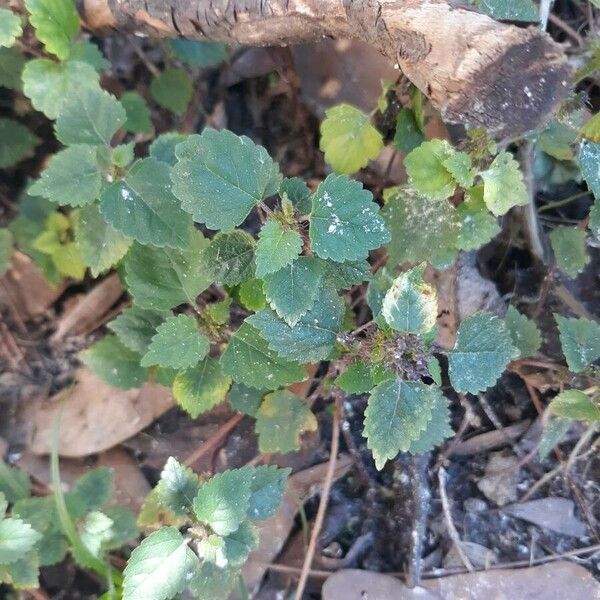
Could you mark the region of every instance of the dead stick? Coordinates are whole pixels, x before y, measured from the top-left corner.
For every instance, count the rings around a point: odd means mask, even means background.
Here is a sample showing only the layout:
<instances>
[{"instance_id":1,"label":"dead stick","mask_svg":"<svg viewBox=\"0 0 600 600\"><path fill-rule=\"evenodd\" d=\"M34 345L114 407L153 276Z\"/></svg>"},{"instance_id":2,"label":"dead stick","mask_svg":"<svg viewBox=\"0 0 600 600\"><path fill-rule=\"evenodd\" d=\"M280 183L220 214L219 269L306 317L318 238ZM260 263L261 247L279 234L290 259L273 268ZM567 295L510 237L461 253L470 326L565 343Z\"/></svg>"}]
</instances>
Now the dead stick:
<instances>
[{"instance_id":1,"label":"dead stick","mask_svg":"<svg viewBox=\"0 0 600 600\"><path fill-rule=\"evenodd\" d=\"M307 552L301 572L295 596L295 600L301 600L307 581L316 549L319 534L323 525L324 519L334 475L339 444L340 416L340 401L337 397L333 416L332 437L329 463L322 491L318 509Z\"/></svg>"}]
</instances>

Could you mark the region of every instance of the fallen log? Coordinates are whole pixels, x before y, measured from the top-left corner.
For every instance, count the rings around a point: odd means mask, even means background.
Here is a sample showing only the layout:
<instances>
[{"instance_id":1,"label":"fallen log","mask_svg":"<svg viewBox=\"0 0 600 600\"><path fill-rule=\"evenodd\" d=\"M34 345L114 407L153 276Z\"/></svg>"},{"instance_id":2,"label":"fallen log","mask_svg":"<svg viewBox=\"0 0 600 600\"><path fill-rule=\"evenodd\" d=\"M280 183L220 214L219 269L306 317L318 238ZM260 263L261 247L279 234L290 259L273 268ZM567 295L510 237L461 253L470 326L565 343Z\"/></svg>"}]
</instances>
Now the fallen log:
<instances>
[{"instance_id":1,"label":"fallen log","mask_svg":"<svg viewBox=\"0 0 600 600\"><path fill-rule=\"evenodd\" d=\"M570 69L562 49L546 34L534 27L523 28L498 22L470 8L444 0L82 0L82 16L90 28L97 30L112 28L130 32L250 45L283 45L312 41L324 37L361 39L373 45L398 65L409 79L425 93L446 121L484 127L498 137L513 136L542 126L570 90Z\"/></svg>"}]
</instances>

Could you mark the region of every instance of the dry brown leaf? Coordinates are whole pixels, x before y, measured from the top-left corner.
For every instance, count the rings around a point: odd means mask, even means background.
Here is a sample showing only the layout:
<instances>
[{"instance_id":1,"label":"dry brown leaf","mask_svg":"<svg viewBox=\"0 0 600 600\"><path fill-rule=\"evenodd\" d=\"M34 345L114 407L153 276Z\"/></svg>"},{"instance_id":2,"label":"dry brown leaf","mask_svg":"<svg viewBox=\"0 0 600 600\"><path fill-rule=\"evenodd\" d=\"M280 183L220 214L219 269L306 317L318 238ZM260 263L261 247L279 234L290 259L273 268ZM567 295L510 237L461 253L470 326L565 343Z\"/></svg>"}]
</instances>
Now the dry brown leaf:
<instances>
[{"instance_id":1,"label":"dry brown leaf","mask_svg":"<svg viewBox=\"0 0 600 600\"><path fill-rule=\"evenodd\" d=\"M19 252L15 252L12 257L10 270L0 279L0 305L7 305L11 311L15 311L22 321L27 321L44 313L64 291L66 284L62 283L58 287L54 287L47 281L39 267L27 256Z\"/></svg>"},{"instance_id":2,"label":"dry brown leaf","mask_svg":"<svg viewBox=\"0 0 600 600\"><path fill-rule=\"evenodd\" d=\"M81 298L71 309L64 313L58 321L56 330L50 339L53 344L60 341L68 334L74 335L92 331L123 293L122 287L118 275L114 273L107 277Z\"/></svg>"},{"instance_id":3,"label":"dry brown leaf","mask_svg":"<svg viewBox=\"0 0 600 600\"><path fill-rule=\"evenodd\" d=\"M62 392L48 402L35 404L31 411L32 433L30 445L31 451L36 454L49 454L51 447L51 441L54 424L64 397L64 410L61 423L61 435L59 451L61 456L80 457L100 452L113 447L144 429L175 404L170 389L154 383L147 383L139 389L125 391L114 388L86 368L80 368L76 374L76 383L69 393Z\"/></svg>"}]
</instances>

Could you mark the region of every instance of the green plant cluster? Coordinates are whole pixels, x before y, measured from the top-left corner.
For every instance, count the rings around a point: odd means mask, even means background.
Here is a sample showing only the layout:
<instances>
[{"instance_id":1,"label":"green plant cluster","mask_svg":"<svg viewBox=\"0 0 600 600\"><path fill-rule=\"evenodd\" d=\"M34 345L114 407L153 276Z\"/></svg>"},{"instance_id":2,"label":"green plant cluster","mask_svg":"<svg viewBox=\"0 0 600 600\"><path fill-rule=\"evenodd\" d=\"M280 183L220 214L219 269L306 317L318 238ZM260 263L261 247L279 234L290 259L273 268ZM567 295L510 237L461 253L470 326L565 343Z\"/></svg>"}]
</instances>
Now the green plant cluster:
<instances>
[{"instance_id":1,"label":"green plant cluster","mask_svg":"<svg viewBox=\"0 0 600 600\"><path fill-rule=\"evenodd\" d=\"M485 131L472 130L461 147L426 136L427 113L420 91L411 88L410 101L397 113L390 144L403 153L408 185L383 190L383 205L351 175L379 154L388 136L372 123L388 111L388 85L371 116L345 103L329 110L321 127L321 148L333 172L312 189L298 177L286 178L264 148L242 135L206 128L191 136L174 131L154 136L150 110L140 94L128 91L118 99L100 87L100 74L108 64L94 44L79 38L79 22L72 0L26 0L29 20L48 55L28 60L14 44L21 33L21 19L10 11L0 10L0 85L17 90L52 121L60 148L22 197L19 217L0 233L0 273L7 269L14 245L31 256L54 284L66 277L78 280L117 269L133 303L107 325L110 332L81 353L82 362L116 388L130 389L151 381L171 387L176 403L194 419L225 400L238 412L254 417L260 452L288 452L298 448L301 434L317 429L317 420L304 399L287 388L321 369L323 389L369 395L363 433L379 470L399 453L425 454L451 436L449 392L477 394L494 385L510 362L536 354L543 340L535 324L511 305L504 317L481 312L461 320L454 347L446 352L436 344L437 295L427 276L431 268L451 268L460 252L476 250L500 233L499 217L532 201L517 161L507 149L499 150ZM110 597L151 600L170 599L186 589L199 598L219 598L237 584L240 570L258 540L255 522L272 517L281 500L287 472L273 467L241 468L203 480L171 458L138 519L143 527L163 523L132 552L123 579L105 564L106 553L137 536L135 523L121 511L106 506L111 475L101 468L83 477L65 497L29 498L29 492L11 496L2 486L0 533L0 580L24 587L36 585L38 567L61 559L68 547L79 562L106 577ZM572 387L551 403L556 432L570 419L599 420L596 388L575 390L580 376L598 377L592 363L600 357L600 326L587 320L556 317ZM194 94L189 70L217 64L228 56L223 45L171 40L167 43L169 65L153 77L149 92L157 105L178 115L184 114ZM554 121L532 137L541 151L538 168L558 178L580 169L591 191L598 196L600 148L589 129L578 156L573 149L579 131L571 117ZM558 269L572 278L585 268L587 239L600 235L600 218L594 205L587 228L558 226L549 234ZM13 166L33 153L37 138L19 122L0 118L0 167ZM359 295L365 298L373 319L357 327L353 301ZM3 465L3 477L26 487L22 476ZM153 140L144 156L137 142ZM378 256L376 272L368 258Z\"/></svg>"}]
</instances>

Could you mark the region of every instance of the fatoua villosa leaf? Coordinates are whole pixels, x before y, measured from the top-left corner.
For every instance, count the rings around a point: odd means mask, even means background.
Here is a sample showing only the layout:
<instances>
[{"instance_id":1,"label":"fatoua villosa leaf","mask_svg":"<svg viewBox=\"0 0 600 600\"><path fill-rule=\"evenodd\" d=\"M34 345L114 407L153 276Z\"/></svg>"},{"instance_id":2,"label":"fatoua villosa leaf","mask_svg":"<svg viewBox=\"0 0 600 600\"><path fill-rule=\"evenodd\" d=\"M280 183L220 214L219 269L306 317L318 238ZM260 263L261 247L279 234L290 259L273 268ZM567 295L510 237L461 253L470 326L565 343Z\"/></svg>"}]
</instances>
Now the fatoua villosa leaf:
<instances>
[{"instance_id":1,"label":"fatoua villosa leaf","mask_svg":"<svg viewBox=\"0 0 600 600\"><path fill-rule=\"evenodd\" d=\"M251 492L249 501L248 518L254 521L266 520L272 517L276 512L283 498L286 481L291 471L289 468L279 468L274 465L265 465L257 467L245 467L250 470L251 476L250 486Z\"/></svg>"},{"instance_id":2,"label":"fatoua villosa leaf","mask_svg":"<svg viewBox=\"0 0 600 600\"><path fill-rule=\"evenodd\" d=\"M146 102L142 96L132 90L123 94L119 99L126 112L127 119L122 128L133 133L151 133L153 128L150 111Z\"/></svg>"},{"instance_id":3,"label":"fatoua villosa leaf","mask_svg":"<svg viewBox=\"0 0 600 600\"><path fill-rule=\"evenodd\" d=\"M299 448L299 442L300 434L307 431L315 431L317 427L317 422L314 415L303 399L287 390L279 390L266 395L256 414L255 430L259 437L259 448L261 452L272 453L278 452L285 453Z\"/></svg>"},{"instance_id":4,"label":"fatoua villosa leaf","mask_svg":"<svg viewBox=\"0 0 600 600\"><path fill-rule=\"evenodd\" d=\"M551 402L549 406L550 410L554 415L564 418L595 422L600 420L600 408L590 397L580 390L573 389L566 390L557 395Z\"/></svg>"},{"instance_id":5,"label":"fatoua villosa leaf","mask_svg":"<svg viewBox=\"0 0 600 600\"><path fill-rule=\"evenodd\" d=\"M256 276L261 278L268 274L273 273L284 267L296 259L301 252L303 243L300 234L293 229L286 227L276 220L268 220L261 229L256 250Z\"/></svg>"},{"instance_id":6,"label":"fatoua villosa leaf","mask_svg":"<svg viewBox=\"0 0 600 600\"><path fill-rule=\"evenodd\" d=\"M559 225L549 235L558 268L570 277L573 278L583 271L590 258L586 252L586 232L578 227Z\"/></svg>"},{"instance_id":7,"label":"fatoua villosa leaf","mask_svg":"<svg viewBox=\"0 0 600 600\"><path fill-rule=\"evenodd\" d=\"M107 327L117 335L122 343L130 349L145 355L158 326L164 322L169 313L165 311L156 311L143 309L136 306L132 306L127 308L115 319L107 324Z\"/></svg>"},{"instance_id":8,"label":"fatoua villosa leaf","mask_svg":"<svg viewBox=\"0 0 600 600\"><path fill-rule=\"evenodd\" d=\"M367 446L372 450L377 469L381 470L388 459L394 458L401 451L408 451L412 443L417 441L431 419L433 406L437 394L441 394L438 388L426 385L420 382L409 382L396 378L382 382L375 387L371 393L365 413L364 428L363 436L367 438Z\"/></svg>"},{"instance_id":9,"label":"fatoua villosa leaf","mask_svg":"<svg viewBox=\"0 0 600 600\"><path fill-rule=\"evenodd\" d=\"M513 344L519 351L519 357L533 356L539 349L542 342L541 334L535 323L524 315L511 305L507 311L505 322L511 336Z\"/></svg>"},{"instance_id":10,"label":"fatoua villosa leaf","mask_svg":"<svg viewBox=\"0 0 600 600\"><path fill-rule=\"evenodd\" d=\"M227 285L236 285L254 276L255 264L255 251L256 243L253 237L245 231L237 230L225 233L220 232L212 239L208 247L203 253L200 261L203 265L205 272L209 273L212 280Z\"/></svg>"},{"instance_id":11,"label":"fatoua villosa leaf","mask_svg":"<svg viewBox=\"0 0 600 600\"><path fill-rule=\"evenodd\" d=\"M159 105L179 115L184 113L193 95L193 84L191 78L184 70L172 68L167 68L151 81L150 91L153 98Z\"/></svg>"},{"instance_id":12,"label":"fatoua villosa leaf","mask_svg":"<svg viewBox=\"0 0 600 600\"><path fill-rule=\"evenodd\" d=\"M361 184L344 176L329 175L318 187L312 199L309 234L313 251L322 258L341 262L366 258L370 250L377 248L390 241L390 236L379 213L379 207L372 199L371 193L363 188Z\"/></svg>"},{"instance_id":13,"label":"fatoua villosa leaf","mask_svg":"<svg viewBox=\"0 0 600 600\"><path fill-rule=\"evenodd\" d=\"M356 362L349 365L343 373L337 377L334 384L348 394L360 394L368 392L375 387L373 380L371 366L362 362Z\"/></svg>"},{"instance_id":14,"label":"fatoua villosa leaf","mask_svg":"<svg viewBox=\"0 0 600 600\"><path fill-rule=\"evenodd\" d=\"M426 265L422 264L407 271L396 278L384 298L382 306L382 315L391 328L401 332L422 335L430 331L435 325L438 311L437 304L437 296L434 288L424 282L423 275Z\"/></svg>"},{"instance_id":15,"label":"fatoua villosa leaf","mask_svg":"<svg viewBox=\"0 0 600 600\"><path fill-rule=\"evenodd\" d=\"M321 133L320 149L325 153L325 159L337 173L350 174L367 165L368 161L376 158L383 147L383 138L380 132L371 124L369 116L357 108L348 104L341 104L326 110L326 118L322 121L320 129Z\"/></svg>"},{"instance_id":16,"label":"fatoua villosa leaf","mask_svg":"<svg viewBox=\"0 0 600 600\"><path fill-rule=\"evenodd\" d=\"M452 436L454 432L450 426L450 411L448 405L448 401L438 388L436 388L435 398L432 404L431 418L424 429L420 434L418 438L411 443L408 452L412 454L423 454L432 450L446 439Z\"/></svg>"},{"instance_id":17,"label":"fatoua villosa leaf","mask_svg":"<svg viewBox=\"0 0 600 600\"><path fill-rule=\"evenodd\" d=\"M509 332L502 320L490 314L482 313L476 313L462 321L459 327L454 349L448 353L450 381L455 389L459 392L475 394L486 389L494 384L500 376L509 362L519 356L519 350L514 346Z\"/></svg>"},{"instance_id":18,"label":"fatoua villosa leaf","mask_svg":"<svg viewBox=\"0 0 600 600\"><path fill-rule=\"evenodd\" d=\"M72 98L74 94L79 94L86 88L93 88L98 91L98 74L93 67L84 62L69 60L60 64L49 59L41 58L31 60L26 63L22 76L24 93L31 101L34 108L42 112L50 119L56 119L67 101Z\"/></svg>"},{"instance_id":19,"label":"fatoua villosa leaf","mask_svg":"<svg viewBox=\"0 0 600 600\"><path fill-rule=\"evenodd\" d=\"M182 591L186 584L190 581L198 567L198 559L188 546L187 542L175 527L165 527L148 535L132 553L124 570L123 593L123 600L169 600Z\"/></svg>"},{"instance_id":20,"label":"fatoua villosa leaf","mask_svg":"<svg viewBox=\"0 0 600 600\"><path fill-rule=\"evenodd\" d=\"M184 251L170 248L158 248L134 243L125 258L124 262L126 274L125 278L129 290L138 306L149 309L165 310L184 303L194 304L197 296L213 282L202 269L202 263L197 259L209 243L198 230L191 230L189 246Z\"/></svg>"},{"instance_id":21,"label":"fatoua villosa leaf","mask_svg":"<svg viewBox=\"0 0 600 600\"><path fill-rule=\"evenodd\" d=\"M600 144L588 142L582 144L579 156L579 162L582 174L589 188L592 192L596 199L600 198L600 174L598 170L598 164L600 160Z\"/></svg>"},{"instance_id":22,"label":"fatoua villosa leaf","mask_svg":"<svg viewBox=\"0 0 600 600\"><path fill-rule=\"evenodd\" d=\"M592 362L596 360L600 357L600 326L597 322L583 318L568 318L555 314L554 316L559 328L559 335L562 349L566 359L568 367L572 372L577 373L582 371Z\"/></svg>"},{"instance_id":23,"label":"fatoua villosa leaf","mask_svg":"<svg viewBox=\"0 0 600 600\"><path fill-rule=\"evenodd\" d=\"M7 565L15 562L25 556L42 537L31 525L20 519L14 518L0 520L0 565Z\"/></svg>"},{"instance_id":24,"label":"fatoua villosa leaf","mask_svg":"<svg viewBox=\"0 0 600 600\"><path fill-rule=\"evenodd\" d=\"M42 196L58 204L78 207L91 203L99 197L101 188L101 171L96 154L96 148L90 145L78 144L62 150L53 156L37 181L29 188L28 193L37 196Z\"/></svg>"},{"instance_id":25,"label":"fatoua villosa leaf","mask_svg":"<svg viewBox=\"0 0 600 600\"><path fill-rule=\"evenodd\" d=\"M256 328L267 342L270 348L283 358L303 363L312 362L318 362L327 358L333 349L338 334L342 328L345 305L331 284L321 286L319 293L313 307L292 326L282 319L278 317L274 311L266 309L247 318L246 321Z\"/></svg>"},{"instance_id":26,"label":"fatoua villosa leaf","mask_svg":"<svg viewBox=\"0 0 600 600\"><path fill-rule=\"evenodd\" d=\"M221 357L220 362L224 373L228 374L238 383L258 389L274 389L304 380L307 372L298 364L284 359L268 348L267 342L263 339L258 331L248 323L244 322L231 339L227 348Z\"/></svg>"},{"instance_id":27,"label":"fatoua villosa leaf","mask_svg":"<svg viewBox=\"0 0 600 600\"><path fill-rule=\"evenodd\" d=\"M192 510L194 499L200 486L200 481L197 475L189 468L181 464L174 457L169 457L161 473L160 480L157 488L157 494L160 501L164 506L176 515L183 516Z\"/></svg>"},{"instance_id":28,"label":"fatoua villosa leaf","mask_svg":"<svg viewBox=\"0 0 600 600\"><path fill-rule=\"evenodd\" d=\"M9 9L0 8L0 47L12 47L16 40L16 38L20 36L22 32L22 26L20 17Z\"/></svg>"},{"instance_id":29,"label":"fatoua villosa leaf","mask_svg":"<svg viewBox=\"0 0 600 600\"><path fill-rule=\"evenodd\" d=\"M116 336L106 336L86 350L80 354L80 360L100 377L113 386L124 389L136 388L142 385L147 379L147 370L140 366L140 355L126 347L120 342Z\"/></svg>"},{"instance_id":30,"label":"fatoua villosa leaf","mask_svg":"<svg viewBox=\"0 0 600 600\"><path fill-rule=\"evenodd\" d=\"M294 326L303 315L312 308L319 292L324 271L323 265L316 258L302 256L275 273L265 276L263 289L266 297L272 309L291 326Z\"/></svg>"},{"instance_id":31,"label":"fatoua villosa leaf","mask_svg":"<svg viewBox=\"0 0 600 600\"><path fill-rule=\"evenodd\" d=\"M158 326L147 351L141 360L140 364L145 367L156 365L178 369L194 366L207 355L210 348L210 344L207 338L199 332L196 320L192 316L180 314L168 318Z\"/></svg>"},{"instance_id":32,"label":"fatoua villosa leaf","mask_svg":"<svg viewBox=\"0 0 600 600\"><path fill-rule=\"evenodd\" d=\"M539 14L537 6L530 0L479 0L478 5L481 10L497 20L533 22L539 21ZM526 92L532 93L526 88L524 92L523 102L526 102L530 99Z\"/></svg>"},{"instance_id":33,"label":"fatoua villosa leaf","mask_svg":"<svg viewBox=\"0 0 600 600\"><path fill-rule=\"evenodd\" d=\"M33 155L38 140L29 129L14 119L6 118L0 118L0 169L11 167L17 164L22 160Z\"/></svg>"},{"instance_id":34,"label":"fatoua villosa leaf","mask_svg":"<svg viewBox=\"0 0 600 600\"><path fill-rule=\"evenodd\" d=\"M55 125L56 136L64 145L80 144L103 145L109 145L114 134L126 122L126 114L125 110L115 97L100 88L85 88L70 95L62 107Z\"/></svg>"},{"instance_id":35,"label":"fatoua villosa leaf","mask_svg":"<svg viewBox=\"0 0 600 600\"><path fill-rule=\"evenodd\" d=\"M178 372L173 383L173 395L177 403L194 418L207 411L224 400L233 380L229 375L224 374L220 364L215 358L208 357L194 367L182 370Z\"/></svg>"},{"instance_id":36,"label":"fatoua villosa leaf","mask_svg":"<svg viewBox=\"0 0 600 600\"><path fill-rule=\"evenodd\" d=\"M218 131L206 127L200 135L193 135L177 146L176 153L178 160L171 173L174 194L181 200L183 209L192 214L195 221L205 223L208 228L228 231L241 224L255 205L267 197L276 193L281 179L279 170L264 148L255 144L247 136L237 136L228 130Z\"/></svg>"},{"instance_id":37,"label":"fatoua villosa leaf","mask_svg":"<svg viewBox=\"0 0 600 600\"><path fill-rule=\"evenodd\" d=\"M457 240L457 248L467 251L478 249L497 235L500 231L498 220L487 208L483 199L483 186L479 185L468 189L465 193L465 200L456 208L456 212L461 222L461 228Z\"/></svg>"},{"instance_id":38,"label":"fatoua villosa leaf","mask_svg":"<svg viewBox=\"0 0 600 600\"><path fill-rule=\"evenodd\" d=\"M100 210L107 221L117 230L141 243L156 246L167 246L184 250L188 247L192 223L188 214L181 210L179 203L170 191L169 166L152 158L146 158L135 163L123 179L114 182L105 188L100 198Z\"/></svg>"},{"instance_id":39,"label":"fatoua villosa leaf","mask_svg":"<svg viewBox=\"0 0 600 600\"><path fill-rule=\"evenodd\" d=\"M61 60L67 59L70 55L72 39L79 33L79 16L76 9L75 4L72 0L26 0L25 5L30 14L29 20L36 30L36 36L44 45L47 51L55 55Z\"/></svg>"},{"instance_id":40,"label":"fatoua villosa leaf","mask_svg":"<svg viewBox=\"0 0 600 600\"><path fill-rule=\"evenodd\" d=\"M213 531L219 535L226 535L236 530L245 519L248 511L251 492L251 471L245 468L223 471L201 485L193 504L196 517L202 522L211 527Z\"/></svg>"},{"instance_id":41,"label":"fatoua villosa leaf","mask_svg":"<svg viewBox=\"0 0 600 600\"><path fill-rule=\"evenodd\" d=\"M510 153L503 151L496 156L488 169L480 173L484 183L483 197L486 205L493 214L497 216L504 215L511 207L528 204L529 200L528 194L518 162L514 159Z\"/></svg>"},{"instance_id":42,"label":"fatoua villosa leaf","mask_svg":"<svg viewBox=\"0 0 600 600\"><path fill-rule=\"evenodd\" d=\"M75 236L84 263L89 267L94 278L106 271L115 265L124 257L133 241L114 229L102 216L96 204L90 204L80 209L77 213L74 220Z\"/></svg>"}]
</instances>

